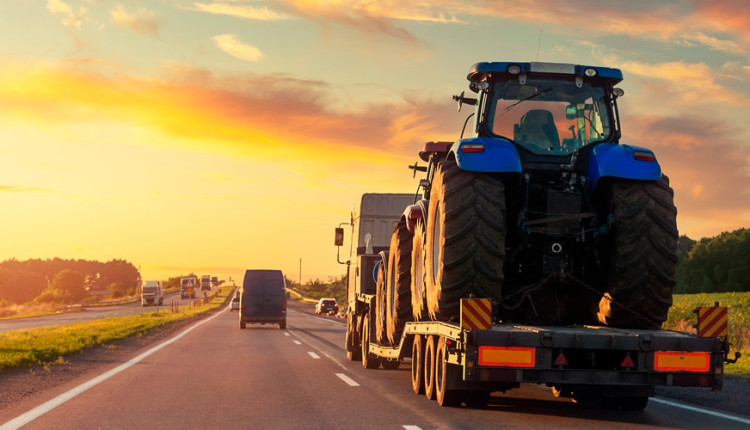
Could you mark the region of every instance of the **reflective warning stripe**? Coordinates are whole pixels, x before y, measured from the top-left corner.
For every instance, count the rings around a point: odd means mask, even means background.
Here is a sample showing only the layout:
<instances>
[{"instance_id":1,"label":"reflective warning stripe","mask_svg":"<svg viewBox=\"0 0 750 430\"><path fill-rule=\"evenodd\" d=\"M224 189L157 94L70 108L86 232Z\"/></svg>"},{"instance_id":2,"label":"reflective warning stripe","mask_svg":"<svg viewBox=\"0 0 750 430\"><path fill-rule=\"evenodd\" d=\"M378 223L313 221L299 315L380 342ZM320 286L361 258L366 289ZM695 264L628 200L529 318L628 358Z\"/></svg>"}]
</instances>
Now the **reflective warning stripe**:
<instances>
[{"instance_id":1,"label":"reflective warning stripe","mask_svg":"<svg viewBox=\"0 0 750 430\"><path fill-rule=\"evenodd\" d=\"M699 337L726 337L728 325L727 316L727 307L698 307L698 333Z\"/></svg>"},{"instance_id":2,"label":"reflective warning stripe","mask_svg":"<svg viewBox=\"0 0 750 430\"><path fill-rule=\"evenodd\" d=\"M461 299L461 328L467 330L485 330L491 328L491 316L492 308L490 299Z\"/></svg>"}]
</instances>

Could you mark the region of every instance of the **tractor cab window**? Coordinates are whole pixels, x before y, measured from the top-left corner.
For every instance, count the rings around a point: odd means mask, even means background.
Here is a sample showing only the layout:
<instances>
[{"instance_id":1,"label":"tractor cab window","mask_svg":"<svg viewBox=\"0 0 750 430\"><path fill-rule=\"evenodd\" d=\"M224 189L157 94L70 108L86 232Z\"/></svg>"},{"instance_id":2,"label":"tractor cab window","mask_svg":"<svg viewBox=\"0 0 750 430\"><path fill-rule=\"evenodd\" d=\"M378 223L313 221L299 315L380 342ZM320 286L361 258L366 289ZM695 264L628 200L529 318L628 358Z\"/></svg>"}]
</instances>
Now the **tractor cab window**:
<instances>
[{"instance_id":1,"label":"tractor cab window","mask_svg":"<svg viewBox=\"0 0 750 430\"><path fill-rule=\"evenodd\" d=\"M517 82L499 82L495 84L491 97L493 101L488 107L495 110L487 117L492 119L489 127L493 134L509 139L536 154L565 155L569 154L591 143L605 140L611 136L611 126L609 106L604 97L604 89L585 84L579 89L573 81L534 79L529 79L524 86Z\"/></svg>"}]
</instances>

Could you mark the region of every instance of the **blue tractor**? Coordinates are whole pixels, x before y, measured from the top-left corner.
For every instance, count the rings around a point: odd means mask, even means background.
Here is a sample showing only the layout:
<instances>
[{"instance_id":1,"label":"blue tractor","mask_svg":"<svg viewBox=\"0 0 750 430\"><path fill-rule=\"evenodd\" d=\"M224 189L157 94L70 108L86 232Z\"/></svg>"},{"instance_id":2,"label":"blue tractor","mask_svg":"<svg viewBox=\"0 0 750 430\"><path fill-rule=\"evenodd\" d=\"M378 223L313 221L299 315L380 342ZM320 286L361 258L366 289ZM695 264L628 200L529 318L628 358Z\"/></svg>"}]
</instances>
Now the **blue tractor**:
<instances>
[{"instance_id":1,"label":"blue tractor","mask_svg":"<svg viewBox=\"0 0 750 430\"><path fill-rule=\"evenodd\" d=\"M546 325L591 324L640 329L660 328L671 306L677 261L676 249L678 237L673 192L651 149L622 144L617 99L625 93L615 86L624 78L619 69L550 63L485 62L475 64L468 73L469 87L477 97L453 96L459 105L472 105L476 109L465 122L461 138L455 142L428 142L419 156L428 166L411 166L427 175L420 182L424 198L408 208L395 229L389 253L388 295L385 299L392 340L407 320L457 320L460 297L492 297L496 320Z\"/></svg>"}]
</instances>

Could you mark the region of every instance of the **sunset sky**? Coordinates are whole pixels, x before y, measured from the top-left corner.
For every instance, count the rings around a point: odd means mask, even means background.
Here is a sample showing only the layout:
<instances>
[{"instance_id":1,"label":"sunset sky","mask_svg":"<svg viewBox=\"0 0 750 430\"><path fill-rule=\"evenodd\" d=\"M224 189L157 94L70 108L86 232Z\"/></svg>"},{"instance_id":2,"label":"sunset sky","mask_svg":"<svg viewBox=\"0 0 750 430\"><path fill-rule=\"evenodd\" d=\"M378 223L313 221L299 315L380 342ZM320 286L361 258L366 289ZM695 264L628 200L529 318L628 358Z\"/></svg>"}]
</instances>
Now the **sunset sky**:
<instances>
[{"instance_id":1,"label":"sunset sky","mask_svg":"<svg viewBox=\"0 0 750 430\"><path fill-rule=\"evenodd\" d=\"M696 239L750 226L750 2L743 0L607 1L557 0L329 0L225 1L2 0L0 8L0 260L38 258L127 259L140 269L144 279L163 279L189 272L239 279L246 268L278 268L297 281L302 258L302 281L344 274L344 267L336 263L333 228L346 221L364 192L416 192L417 182L407 169L426 140L457 140L468 111L457 112L451 96L467 89L466 73L478 61L546 61L622 68L624 96L620 101L624 143L652 147L674 188L680 233Z\"/></svg>"}]
</instances>

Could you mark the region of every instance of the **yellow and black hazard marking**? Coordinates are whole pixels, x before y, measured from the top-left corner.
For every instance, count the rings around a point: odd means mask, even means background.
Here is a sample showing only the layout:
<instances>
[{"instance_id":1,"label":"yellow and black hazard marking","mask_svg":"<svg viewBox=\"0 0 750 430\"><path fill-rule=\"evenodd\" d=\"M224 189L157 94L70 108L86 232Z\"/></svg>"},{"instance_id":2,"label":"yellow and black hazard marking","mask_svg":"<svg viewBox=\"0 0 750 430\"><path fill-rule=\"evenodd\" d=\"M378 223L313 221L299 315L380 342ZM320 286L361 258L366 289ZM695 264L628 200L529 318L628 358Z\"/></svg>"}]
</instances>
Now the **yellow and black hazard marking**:
<instances>
[{"instance_id":1,"label":"yellow and black hazard marking","mask_svg":"<svg viewBox=\"0 0 750 430\"><path fill-rule=\"evenodd\" d=\"M491 320L492 308L490 299L461 299L461 328L465 330L486 330L491 328Z\"/></svg>"},{"instance_id":2,"label":"yellow and black hazard marking","mask_svg":"<svg viewBox=\"0 0 750 430\"><path fill-rule=\"evenodd\" d=\"M728 326L727 307L715 306L711 307L697 307L698 321L698 337L727 337Z\"/></svg>"}]
</instances>

